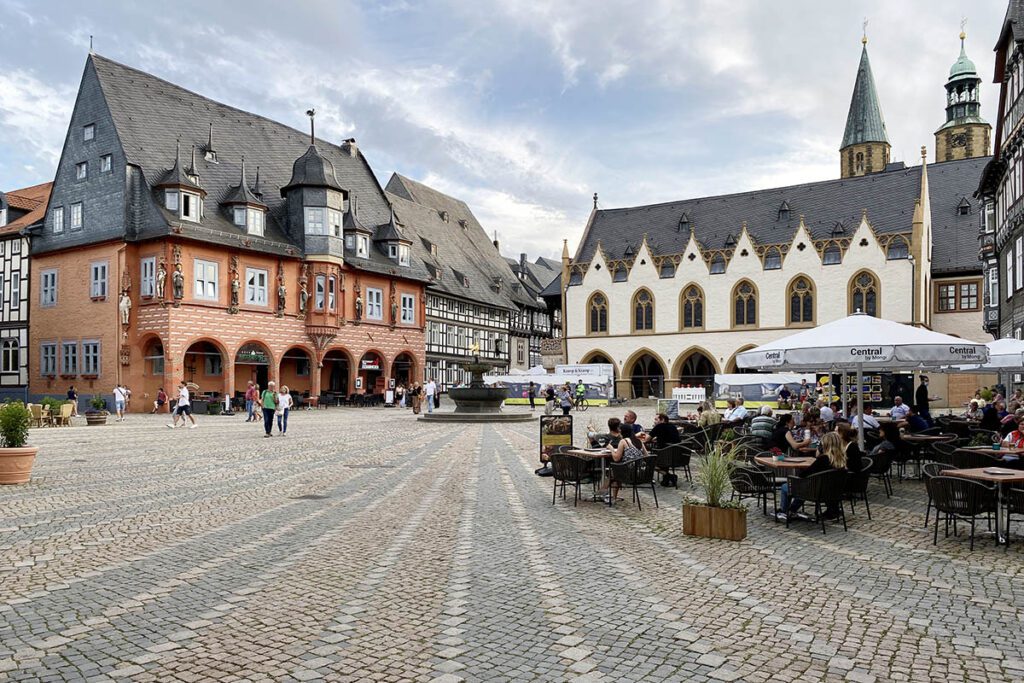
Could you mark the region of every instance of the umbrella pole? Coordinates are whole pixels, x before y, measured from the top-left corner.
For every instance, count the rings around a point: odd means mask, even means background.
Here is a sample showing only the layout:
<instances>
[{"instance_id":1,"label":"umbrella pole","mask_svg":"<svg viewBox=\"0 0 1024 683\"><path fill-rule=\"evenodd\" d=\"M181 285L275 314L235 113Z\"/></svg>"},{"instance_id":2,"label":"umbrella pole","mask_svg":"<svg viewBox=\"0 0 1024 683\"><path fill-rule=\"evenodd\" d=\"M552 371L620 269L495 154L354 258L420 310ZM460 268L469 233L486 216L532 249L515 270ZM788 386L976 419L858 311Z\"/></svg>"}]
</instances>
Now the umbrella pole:
<instances>
[{"instance_id":1,"label":"umbrella pole","mask_svg":"<svg viewBox=\"0 0 1024 683\"><path fill-rule=\"evenodd\" d=\"M848 414L849 410L848 397L848 373L845 367L842 371L841 380L841 385L840 390L842 403L841 408L844 417L848 420L850 416Z\"/></svg>"},{"instance_id":2,"label":"umbrella pole","mask_svg":"<svg viewBox=\"0 0 1024 683\"><path fill-rule=\"evenodd\" d=\"M859 448L863 453L864 447L864 424L863 401L863 378L862 380L863 367L863 363L858 363L856 376L857 386L857 392L858 414L860 418L858 425L858 444Z\"/></svg>"}]
</instances>

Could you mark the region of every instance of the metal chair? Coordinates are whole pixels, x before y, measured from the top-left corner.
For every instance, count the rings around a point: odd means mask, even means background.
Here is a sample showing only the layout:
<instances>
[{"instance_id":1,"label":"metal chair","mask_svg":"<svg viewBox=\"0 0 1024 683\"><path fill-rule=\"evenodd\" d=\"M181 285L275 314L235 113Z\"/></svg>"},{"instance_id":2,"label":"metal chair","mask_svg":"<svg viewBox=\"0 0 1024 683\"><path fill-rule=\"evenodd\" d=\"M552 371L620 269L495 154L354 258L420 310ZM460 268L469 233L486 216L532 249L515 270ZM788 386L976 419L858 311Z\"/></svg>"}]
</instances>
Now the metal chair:
<instances>
[{"instance_id":1,"label":"metal chair","mask_svg":"<svg viewBox=\"0 0 1024 683\"><path fill-rule=\"evenodd\" d=\"M1010 527L1013 515L1024 517L1024 488L1008 487L1003 492L1003 502L1006 509L1006 544L1008 547L1010 540Z\"/></svg>"},{"instance_id":2,"label":"metal chair","mask_svg":"<svg viewBox=\"0 0 1024 683\"><path fill-rule=\"evenodd\" d=\"M733 490L730 499L737 499L741 502L748 498L754 498L763 505L763 514L768 515L767 499L770 494L773 502L773 514L778 508L776 491L777 487L775 479L771 472L759 467L736 467L729 476Z\"/></svg>"},{"instance_id":3,"label":"metal chair","mask_svg":"<svg viewBox=\"0 0 1024 683\"><path fill-rule=\"evenodd\" d=\"M926 511L925 527L929 525L930 511L933 507L933 503L930 491L927 487L927 482L931 479L937 476L941 476L944 471L959 469L951 464L941 463L925 463L922 468L922 475L925 480L928 493L928 501Z\"/></svg>"},{"instance_id":4,"label":"metal chair","mask_svg":"<svg viewBox=\"0 0 1024 683\"><path fill-rule=\"evenodd\" d=\"M688 482L692 482L692 475L690 469L691 451L681 443L667 445L659 449L652 449L651 453L656 457L656 469L664 472L666 476L671 476L672 485L678 489L676 469L682 469Z\"/></svg>"},{"instance_id":5,"label":"metal chair","mask_svg":"<svg viewBox=\"0 0 1024 683\"><path fill-rule=\"evenodd\" d=\"M956 449L951 456L951 464L959 469L969 469L995 466L1003 463L984 452L970 449Z\"/></svg>"},{"instance_id":6,"label":"metal chair","mask_svg":"<svg viewBox=\"0 0 1024 683\"><path fill-rule=\"evenodd\" d=\"M556 496L559 486L561 486L563 500L565 496L565 488L567 484L573 486L575 491L574 498L574 508L580 499L580 488L583 483L592 483L590 462L584 458L566 453L556 452L551 455L551 461L553 469L553 484L552 505L556 503Z\"/></svg>"},{"instance_id":7,"label":"metal chair","mask_svg":"<svg viewBox=\"0 0 1024 683\"><path fill-rule=\"evenodd\" d=\"M851 513L855 513L854 502L859 499L864 502L867 512L868 519L871 520L870 506L868 502L867 493L868 486L874 465L874 458L868 457L862 459L862 466L860 472L850 472L847 476L844 496L851 506Z\"/></svg>"},{"instance_id":8,"label":"metal chair","mask_svg":"<svg viewBox=\"0 0 1024 683\"><path fill-rule=\"evenodd\" d=\"M893 462L892 451L886 450L877 450L872 452L870 458L872 465L868 476L872 476L880 480L883 484L883 489L887 497L891 497L892 493L892 478L891 471Z\"/></svg>"},{"instance_id":9,"label":"metal chair","mask_svg":"<svg viewBox=\"0 0 1024 683\"><path fill-rule=\"evenodd\" d=\"M844 469L833 469L814 474L807 477L790 477L788 481L789 491L791 500L798 499L815 504L815 517L821 522L823 535L826 533L825 519L822 514L822 507L837 510L843 524L844 532L847 528L844 506L842 504L846 488L846 480L849 473ZM789 514L786 518L787 529L789 525Z\"/></svg>"},{"instance_id":10,"label":"metal chair","mask_svg":"<svg viewBox=\"0 0 1024 683\"><path fill-rule=\"evenodd\" d=\"M642 507L637 487L650 486L655 502L656 508L659 508L654 480L655 465L657 456L651 455L624 462L610 463L609 468L611 481L616 482L623 486L632 488L633 500L642 511Z\"/></svg>"},{"instance_id":11,"label":"metal chair","mask_svg":"<svg viewBox=\"0 0 1024 683\"><path fill-rule=\"evenodd\" d=\"M991 522L992 516L997 513L997 494L995 485L989 485L979 482L957 477L937 476L926 481L936 512L933 544L937 545L939 519L942 515L945 519L945 537L948 538L950 522L953 523L954 535L958 535L957 520L969 521L971 527L970 540L970 550L974 548L975 525L977 517L984 516Z\"/></svg>"}]
</instances>

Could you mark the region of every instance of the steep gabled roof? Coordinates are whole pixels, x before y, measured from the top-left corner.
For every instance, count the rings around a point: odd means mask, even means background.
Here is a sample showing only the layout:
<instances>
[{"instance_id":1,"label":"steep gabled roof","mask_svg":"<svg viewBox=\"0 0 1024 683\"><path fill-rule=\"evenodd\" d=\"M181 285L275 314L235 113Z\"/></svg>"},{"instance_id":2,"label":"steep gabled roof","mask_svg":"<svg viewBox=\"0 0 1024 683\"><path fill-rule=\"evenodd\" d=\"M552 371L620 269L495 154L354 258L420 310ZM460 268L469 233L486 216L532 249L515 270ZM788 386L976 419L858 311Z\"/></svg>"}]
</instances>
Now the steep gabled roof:
<instances>
[{"instance_id":1,"label":"steep gabled roof","mask_svg":"<svg viewBox=\"0 0 1024 683\"><path fill-rule=\"evenodd\" d=\"M4 193L9 211L9 222L5 225L0 227L0 236L15 234L28 227L44 219L48 200L53 183L47 182L25 188L14 190ZM10 217L11 209L20 212L24 210L24 214L15 218Z\"/></svg>"},{"instance_id":2,"label":"steep gabled roof","mask_svg":"<svg viewBox=\"0 0 1024 683\"><path fill-rule=\"evenodd\" d=\"M802 216L813 239L831 239L838 223L849 233L858 225L865 210L876 233L909 233L912 228L914 202L920 195L921 170L920 166L890 170L854 178L839 179L726 195L690 199L658 204L596 211L573 260L586 263L592 260L599 241L607 259L623 259L629 247L635 251L645 233L655 255L683 253L691 231L679 229L679 217L687 212L695 238L704 250L725 249L729 235L736 236L745 222L748 233L756 244L789 244ZM955 210L963 197L972 195L989 156L928 165L933 243L933 271L964 271L981 269L977 259L978 209L963 217ZM792 208L787 219L780 219L778 209L783 200Z\"/></svg>"},{"instance_id":3,"label":"steep gabled roof","mask_svg":"<svg viewBox=\"0 0 1024 683\"><path fill-rule=\"evenodd\" d=\"M865 44L863 47L845 129L843 140L840 149L857 143L872 142L888 143L887 133Z\"/></svg>"},{"instance_id":4,"label":"steep gabled roof","mask_svg":"<svg viewBox=\"0 0 1024 683\"><path fill-rule=\"evenodd\" d=\"M462 201L396 173L387 184L388 197L392 203L403 234L412 242L413 257L429 264L441 277L430 286L453 296L486 303L511 310L520 305L535 307L539 305L522 287L516 287L518 280L467 205ZM430 253L429 243L436 246L436 257ZM502 284L498 289L493 286L498 278ZM463 276L469 282L468 286L463 284Z\"/></svg>"}]
</instances>

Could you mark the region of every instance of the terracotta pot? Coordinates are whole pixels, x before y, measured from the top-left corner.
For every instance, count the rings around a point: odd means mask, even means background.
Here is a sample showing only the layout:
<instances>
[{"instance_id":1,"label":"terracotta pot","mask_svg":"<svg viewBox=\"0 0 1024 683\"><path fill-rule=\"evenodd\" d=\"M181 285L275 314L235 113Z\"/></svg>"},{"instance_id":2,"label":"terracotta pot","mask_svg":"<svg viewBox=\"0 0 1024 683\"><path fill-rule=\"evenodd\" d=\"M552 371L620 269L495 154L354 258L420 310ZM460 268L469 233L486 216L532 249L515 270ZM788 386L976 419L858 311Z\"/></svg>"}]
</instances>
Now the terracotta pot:
<instances>
[{"instance_id":1,"label":"terracotta pot","mask_svg":"<svg viewBox=\"0 0 1024 683\"><path fill-rule=\"evenodd\" d=\"M737 541L743 540L747 535L746 514L746 509L724 508L684 504L683 509L683 533L687 535Z\"/></svg>"},{"instance_id":2,"label":"terracotta pot","mask_svg":"<svg viewBox=\"0 0 1024 683\"><path fill-rule=\"evenodd\" d=\"M26 446L21 448L0 448L0 484L19 484L29 482L32 468L38 451L37 447Z\"/></svg>"}]
</instances>

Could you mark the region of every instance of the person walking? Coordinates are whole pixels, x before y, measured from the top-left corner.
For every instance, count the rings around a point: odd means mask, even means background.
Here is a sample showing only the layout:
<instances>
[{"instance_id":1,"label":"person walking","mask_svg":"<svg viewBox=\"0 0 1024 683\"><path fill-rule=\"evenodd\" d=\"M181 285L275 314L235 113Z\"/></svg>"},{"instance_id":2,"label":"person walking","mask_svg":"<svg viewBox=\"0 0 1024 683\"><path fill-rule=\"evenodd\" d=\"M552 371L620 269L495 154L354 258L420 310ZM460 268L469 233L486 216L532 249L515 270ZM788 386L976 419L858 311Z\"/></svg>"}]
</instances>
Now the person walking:
<instances>
[{"instance_id":1,"label":"person walking","mask_svg":"<svg viewBox=\"0 0 1024 683\"><path fill-rule=\"evenodd\" d=\"M117 416L116 421L120 422L124 421L124 413L126 406L127 395L123 385L117 384L113 391L116 414Z\"/></svg>"},{"instance_id":2,"label":"person walking","mask_svg":"<svg viewBox=\"0 0 1024 683\"><path fill-rule=\"evenodd\" d=\"M535 408L535 402L537 390L536 384L530 380L528 388L528 397L531 410L532 412Z\"/></svg>"},{"instance_id":3,"label":"person walking","mask_svg":"<svg viewBox=\"0 0 1024 683\"><path fill-rule=\"evenodd\" d=\"M550 415L554 413L556 398L556 394L553 385L549 384L545 390L545 414Z\"/></svg>"},{"instance_id":4,"label":"person walking","mask_svg":"<svg viewBox=\"0 0 1024 683\"><path fill-rule=\"evenodd\" d=\"M404 384L399 384L396 389L396 395L397 399L398 407L404 409L406 406L406 390Z\"/></svg>"},{"instance_id":5,"label":"person walking","mask_svg":"<svg viewBox=\"0 0 1024 683\"><path fill-rule=\"evenodd\" d=\"M568 416L573 405L573 393L568 384L565 384L560 392L559 401L563 416Z\"/></svg>"},{"instance_id":6,"label":"person walking","mask_svg":"<svg viewBox=\"0 0 1024 683\"><path fill-rule=\"evenodd\" d=\"M267 389L263 391L259 402L262 408L264 429L265 433L264 439L272 436L272 430L277 404L277 395L275 382L271 381L267 384Z\"/></svg>"},{"instance_id":7,"label":"person walking","mask_svg":"<svg viewBox=\"0 0 1024 683\"><path fill-rule=\"evenodd\" d=\"M289 387L283 384L277 398L276 415L278 431L281 436L285 436L287 431L289 411L293 403L293 399L290 393Z\"/></svg>"},{"instance_id":8,"label":"person walking","mask_svg":"<svg viewBox=\"0 0 1024 683\"><path fill-rule=\"evenodd\" d=\"M168 397L162 386L158 390L156 398L153 409L150 414L154 414L160 411L167 402Z\"/></svg>"},{"instance_id":9,"label":"person walking","mask_svg":"<svg viewBox=\"0 0 1024 683\"><path fill-rule=\"evenodd\" d=\"M76 417L79 416L78 409L78 394L76 389L74 385L71 385L67 392L67 400L71 402L72 408L72 417Z\"/></svg>"},{"instance_id":10,"label":"person walking","mask_svg":"<svg viewBox=\"0 0 1024 683\"><path fill-rule=\"evenodd\" d=\"M253 422L257 420L255 411L259 392L253 381L249 381L247 387L244 398L246 407L247 415L246 422Z\"/></svg>"},{"instance_id":11,"label":"person walking","mask_svg":"<svg viewBox=\"0 0 1024 683\"><path fill-rule=\"evenodd\" d=\"M424 392L427 404L427 410L428 414L432 414L435 406L435 395L437 388L433 378L431 378L426 385Z\"/></svg>"},{"instance_id":12,"label":"person walking","mask_svg":"<svg viewBox=\"0 0 1024 683\"><path fill-rule=\"evenodd\" d=\"M178 426L178 422L180 418L184 426L185 423L185 415L191 422L190 429L195 429L197 425L191 410L190 399L190 393L186 383L183 379L179 384L177 403L173 415L173 423L167 425L168 428L174 428Z\"/></svg>"}]
</instances>

